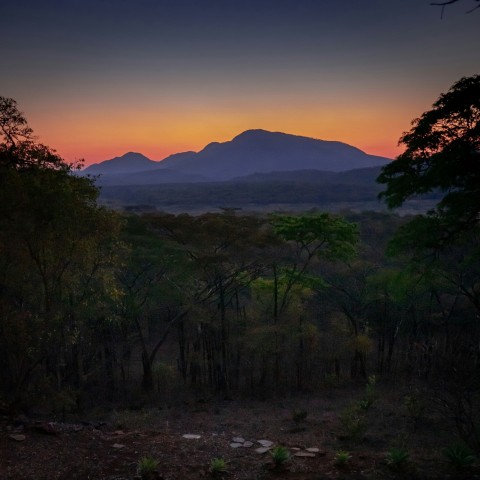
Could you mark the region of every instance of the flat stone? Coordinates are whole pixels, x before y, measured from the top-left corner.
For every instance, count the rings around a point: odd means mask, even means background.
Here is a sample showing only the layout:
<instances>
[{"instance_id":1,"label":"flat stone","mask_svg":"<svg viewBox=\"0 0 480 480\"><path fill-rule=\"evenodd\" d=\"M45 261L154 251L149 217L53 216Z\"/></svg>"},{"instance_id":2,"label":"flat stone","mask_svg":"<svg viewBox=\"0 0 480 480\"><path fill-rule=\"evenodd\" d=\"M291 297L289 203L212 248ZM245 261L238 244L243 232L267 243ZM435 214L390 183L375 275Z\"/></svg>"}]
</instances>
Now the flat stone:
<instances>
[{"instance_id":1,"label":"flat stone","mask_svg":"<svg viewBox=\"0 0 480 480\"><path fill-rule=\"evenodd\" d=\"M315 453L321 452L320 451L319 449L315 447L310 447L312 448L308 448L304 449L308 452Z\"/></svg>"},{"instance_id":2,"label":"flat stone","mask_svg":"<svg viewBox=\"0 0 480 480\"><path fill-rule=\"evenodd\" d=\"M232 448L236 448L243 447L243 443L233 442L234 443L230 443L230 447Z\"/></svg>"},{"instance_id":3,"label":"flat stone","mask_svg":"<svg viewBox=\"0 0 480 480\"><path fill-rule=\"evenodd\" d=\"M273 442L268 440L258 440L257 442L263 446L264 447L269 447L273 446Z\"/></svg>"},{"instance_id":4,"label":"flat stone","mask_svg":"<svg viewBox=\"0 0 480 480\"><path fill-rule=\"evenodd\" d=\"M242 445L245 441L245 439L241 437L235 437L231 440L235 443L242 443Z\"/></svg>"},{"instance_id":5,"label":"flat stone","mask_svg":"<svg viewBox=\"0 0 480 480\"><path fill-rule=\"evenodd\" d=\"M197 439L201 438L201 435L195 434L186 434L182 435L183 438L190 439Z\"/></svg>"},{"instance_id":6,"label":"flat stone","mask_svg":"<svg viewBox=\"0 0 480 480\"><path fill-rule=\"evenodd\" d=\"M295 447L291 447L291 450L294 451L300 451L301 449L302 448Z\"/></svg>"},{"instance_id":7,"label":"flat stone","mask_svg":"<svg viewBox=\"0 0 480 480\"><path fill-rule=\"evenodd\" d=\"M112 445L113 448L120 449L125 447L125 445L116 443Z\"/></svg>"},{"instance_id":8,"label":"flat stone","mask_svg":"<svg viewBox=\"0 0 480 480\"><path fill-rule=\"evenodd\" d=\"M59 429L57 425L52 422L39 422L35 424L35 430L41 433L47 434L50 435L56 435L59 433Z\"/></svg>"},{"instance_id":9,"label":"flat stone","mask_svg":"<svg viewBox=\"0 0 480 480\"><path fill-rule=\"evenodd\" d=\"M252 447L253 446L253 442L249 441L245 441L243 444L243 447L248 448Z\"/></svg>"},{"instance_id":10,"label":"flat stone","mask_svg":"<svg viewBox=\"0 0 480 480\"><path fill-rule=\"evenodd\" d=\"M255 452L259 454L263 454L269 451L269 448L267 447L260 447L256 449L255 448Z\"/></svg>"},{"instance_id":11,"label":"flat stone","mask_svg":"<svg viewBox=\"0 0 480 480\"><path fill-rule=\"evenodd\" d=\"M299 451L295 453L294 452L294 456L299 457L313 457L317 456L313 453L303 451Z\"/></svg>"},{"instance_id":12,"label":"flat stone","mask_svg":"<svg viewBox=\"0 0 480 480\"><path fill-rule=\"evenodd\" d=\"M22 434L12 434L8 436L10 437L9 438L16 441L20 442L25 440L26 438L26 436Z\"/></svg>"}]
</instances>

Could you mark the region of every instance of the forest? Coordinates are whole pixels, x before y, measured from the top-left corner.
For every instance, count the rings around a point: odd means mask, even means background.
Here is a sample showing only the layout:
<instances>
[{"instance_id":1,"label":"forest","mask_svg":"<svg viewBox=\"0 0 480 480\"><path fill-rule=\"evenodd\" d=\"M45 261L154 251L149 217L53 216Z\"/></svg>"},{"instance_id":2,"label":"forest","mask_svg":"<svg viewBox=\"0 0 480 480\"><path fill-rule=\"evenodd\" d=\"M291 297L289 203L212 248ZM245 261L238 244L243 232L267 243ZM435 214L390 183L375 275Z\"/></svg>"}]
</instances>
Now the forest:
<instances>
[{"instance_id":1,"label":"forest","mask_svg":"<svg viewBox=\"0 0 480 480\"><path fill-rule=\"evenodd\" d=\"M157 404L171 405L196 399L267 399L322 395L337 388L398 389L409 393L411 417L419 421L427 403L452 423L451 438L458 438L472 451L480 452L479 410L480 360L479 152L480 76L461 79L402 136L406 151L383 169L378 180L384 189L381 196L392 209L415 195L442 191L438 205L424 215L402 216L391 213L345 211L338 215L324 212L248 214L232 209L198 215L161 213L128 214L110 210L97 203L99 192L91 178L74 175L76 166L68 164L50 148L38 142L14 100L0 97L0 185L0 409L4 416L39 410L62 416L87 412L101 405L108 409ZM374 401L366 394L357 416Z\"/></svg>"}]
</instances>

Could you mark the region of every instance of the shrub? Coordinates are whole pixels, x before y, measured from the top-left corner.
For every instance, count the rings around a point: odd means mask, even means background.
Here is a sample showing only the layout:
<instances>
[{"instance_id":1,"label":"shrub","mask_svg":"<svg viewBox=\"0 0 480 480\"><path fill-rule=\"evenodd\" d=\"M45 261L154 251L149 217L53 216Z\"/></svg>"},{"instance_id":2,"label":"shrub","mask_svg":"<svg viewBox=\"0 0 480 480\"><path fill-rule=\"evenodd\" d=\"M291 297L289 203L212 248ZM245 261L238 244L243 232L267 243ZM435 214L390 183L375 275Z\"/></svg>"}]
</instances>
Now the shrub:
<instances>
[{"instance_id":1,"label":"shrub","mask_svg":"<svg viewBox=\"0 0 480 480\"><path fill-rule=\"evenodd\" d=\"M344 451L339 451L335 454L334 463L335 465L339 467L343 467L347 465L351 458L351 456L348 452Z\"/></svg>"},{"instance_id":2,"label":"shrub","mask_svg":"<svg viewBox=\"0 0 480 480\"><path fill-rule=\"evenodd\" d=\"M469 448L461 444L456 444L448 447L444 450L444 454L447 459L451 465L457 469L462 469L466 468L470 466L475 462L476 458L472 453Z\"/></svg>"},{"instance_id":3,"label":"shrub","mask_svg":"<svg viewBox=\"0 0 480 480\"><path fill-rule=\"evenodd\" d=\"M303 409L298 409L300 410L294 410L292 413L292 418L295 423L300 423L306 419L308 415L307 411Z\"/></svg>"},{"instance_id":4,"label":"shrub","mask_svg":"<svg viewBox=\"0 0 480 480\"><path fill-rule=\"evenodd\" d=\"M340 416L340 420L343 428L344 435L350 440L354 442L360 441L363 437L365 433L367 425L365 416L359 409L356 405L345 408Z\"/></svg>"},{"instance_id":5,"label":"shrub","mask_svg":"<svg viewBox=\"0 0 480 480\"><path fill-rule=\"evenodd\" d=\"M214 476L218 476L223 474L227 472L227 462L222 458L214 458L211 460L210 467L210 471Z\"/></svg>"},{"instance_id":6,"label":"shrub","mask_svg":"<svg viewBox=\"0 0 480 480\"><path fill-rule=\"evenodd\" d=\"M409 457L409 453L405 449L401 448L393 448L387 453L386 458L387 465L394 469L399 469L407 462Z\"/></svg>"},{"instance_id":7,"label":"shrub","mask_svg":"<svg viewBox=\"0 0 480 480\"><path fill-rule=\"evenodd\" d=\"M418 427L418 424L424 413L426 408L426 402L417 391L411 394L404 397L404 404L407 410L409 415L413 422L413 430L416 431Z\"/></svg>"},{"instance_id":8,"label":"shrub","mask_svg":"<svg viewBox=\"0 0 480 480\"><path fill-rule=\"evenodd\" d=\"M147 479L155 473L159 463L158 461L151 457L146 456L141 458L138 463L137 468L138 473L142 479Z\"/></svg>"},{"instance_id":9,"label":"shrub","mask_svg":"<svg viewBox=\"0 0 480 480\"><path fill-rule=\"evenodd\" d=\"M373 375L369 376L365 390L364 396L358 403L359 408L363 410L368 410L375 401L377 397L376 384L376 377Z\"/></svg>"},{"instance_id":10,"label":"shrub","mask_svg":"<svg viewBox=\"0 0 480 480\"><path fill-rule=\"evenodd\" d=\"M275 446L270 452L270 454L274 462L276 468L279 468L285 465L286 462L290 460L291 456L290 452L289 451L286 447L282 446Z\"/></svg>"}]
</instances>

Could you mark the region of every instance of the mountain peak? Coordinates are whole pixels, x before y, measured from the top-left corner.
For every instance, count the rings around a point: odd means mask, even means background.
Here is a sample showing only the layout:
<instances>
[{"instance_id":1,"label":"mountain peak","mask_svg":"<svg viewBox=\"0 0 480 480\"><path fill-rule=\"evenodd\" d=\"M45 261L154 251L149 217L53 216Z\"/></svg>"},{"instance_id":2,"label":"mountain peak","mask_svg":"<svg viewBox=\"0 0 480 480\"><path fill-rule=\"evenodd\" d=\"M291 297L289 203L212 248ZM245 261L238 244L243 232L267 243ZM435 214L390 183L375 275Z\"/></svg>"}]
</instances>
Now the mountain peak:
<instances>
[{"instance_id":1,"label":"mountain peak","mask_svg":"<svg viewBox=\"0 0 480 480\"><path fill-rule=\"evenodd\" d=\"M387 163L388 159L369 155L357 148L341 142L320 140L308 137L278 132L273 132L261 129L251 129L241 133L229 141L219 143L213 142L197 153L180 155L175 158L170 157L162 161L162 167L168 167L185 173L203 175L219 180L225 180L241 176L257 173L265 173L277 171L318 170L336 172L381 165Z\"/></svg>"},{"instance_id":2,"label":"mountain peak","mask_svg":"<svg viewBox=\"0 0 480 480\"><path fill-rule=\"evenodd\" d=\"M141 153L131 151L124 154L119 157L114 157L117 158L128 158L129 160L142 159L146 159L150 161L152 161L150 159Z\"/></svg>"},{"instance_id":3,"label":"mountain peak","mask_svg":"<svg viewBox=\"0 0 480 480\"><path fill-rule=\"evenodd\" d=\"M83 173L96 175L110 173L124 173L135 172L143 170L149 170L159 168L159 163L150 159L141 153L135 152L129 152L121 156L113 158L96 164L93 164L83 170Z\"/></svg>"}]
</instances>

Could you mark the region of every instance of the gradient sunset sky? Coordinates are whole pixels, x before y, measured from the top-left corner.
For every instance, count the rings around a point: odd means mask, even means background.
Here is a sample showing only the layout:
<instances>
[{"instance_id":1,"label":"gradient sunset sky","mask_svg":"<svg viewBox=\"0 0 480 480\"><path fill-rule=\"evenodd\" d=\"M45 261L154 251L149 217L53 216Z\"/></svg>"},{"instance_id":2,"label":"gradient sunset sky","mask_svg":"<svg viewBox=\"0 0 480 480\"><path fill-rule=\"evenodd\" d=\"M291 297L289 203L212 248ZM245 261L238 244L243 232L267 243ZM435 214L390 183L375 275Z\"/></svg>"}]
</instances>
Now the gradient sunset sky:
<instances>
[{"instance_id":1,"label":"gradient sunset sky","mask_svg":"<svg viewBox=\"0 0 480 480\"><path fill-rule=\"evenodd\" d=\"M476 2L464 0L447 8L441 20L439 8L430 6L428 0L27 0L14 0L0 4L0 95L15 98L41 142L54 148L69 161L84 157L86 165L136 150L157 161L172 153L203 148L208 142L229 140L244 130L257 128L346 142L373 154L393 157L398 154L397 141L404 130L460 77L480 73L480 10L465 14Z\"/></svg>"}]
</instances>

